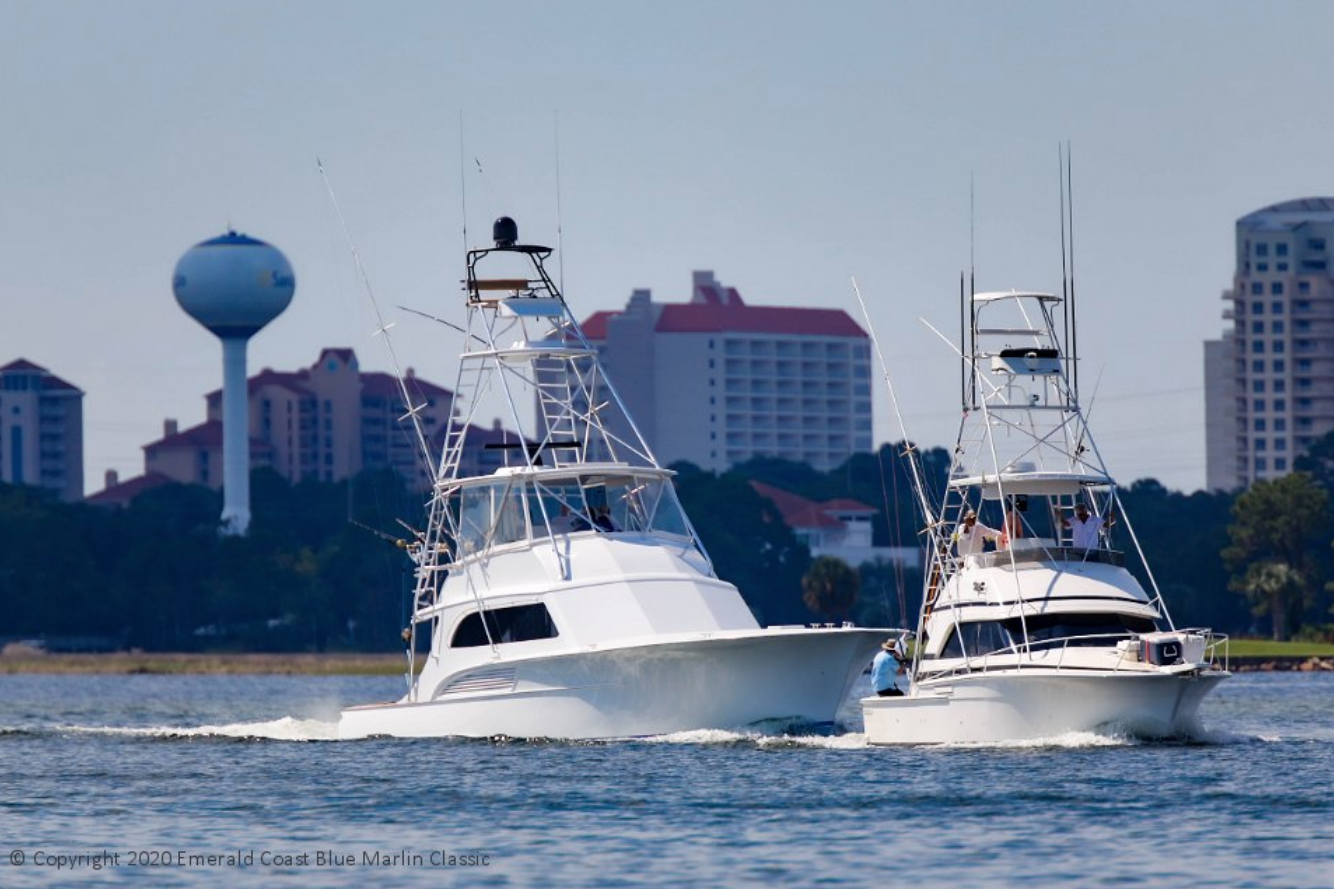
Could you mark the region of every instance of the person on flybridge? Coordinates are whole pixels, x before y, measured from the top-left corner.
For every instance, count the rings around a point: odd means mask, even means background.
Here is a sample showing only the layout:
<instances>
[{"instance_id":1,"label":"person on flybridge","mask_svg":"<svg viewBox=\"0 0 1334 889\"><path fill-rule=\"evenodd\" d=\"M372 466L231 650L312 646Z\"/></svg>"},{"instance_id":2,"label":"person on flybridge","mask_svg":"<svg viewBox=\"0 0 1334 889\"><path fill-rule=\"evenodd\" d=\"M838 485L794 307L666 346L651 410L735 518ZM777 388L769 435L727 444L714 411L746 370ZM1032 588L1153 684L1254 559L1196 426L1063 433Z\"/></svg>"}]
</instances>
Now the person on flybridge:
<instances>
[{"instance_id":1,"label":"person on flybridge","mask_svg":"<svg viewBox=\"0 0 1334 889\"><path fill-rule=\"evenodd\" d=\"M1071 546L1076 549L1090 550L1100 548L1102 534L1115 523L1115 515L1110 510L1105 518L1091 514L1085 504L1081 502L1075 505L1073 517L1061 517L1062 528L1068 528L1071 532Z\"/></svg>"},{"instance_id":2,"label":"person on flybridge","mask_svg":"<svg viewBox=\"0 0 1334 889\"><path fill-rule=\"evenodd\" d=\"M989 540L995 542L1000 540L1002 532L978 522L976 511L969 509L954 533L952 538L959 556L968 560L983 553L985 542Z\"/></svg>"}]
</instances>

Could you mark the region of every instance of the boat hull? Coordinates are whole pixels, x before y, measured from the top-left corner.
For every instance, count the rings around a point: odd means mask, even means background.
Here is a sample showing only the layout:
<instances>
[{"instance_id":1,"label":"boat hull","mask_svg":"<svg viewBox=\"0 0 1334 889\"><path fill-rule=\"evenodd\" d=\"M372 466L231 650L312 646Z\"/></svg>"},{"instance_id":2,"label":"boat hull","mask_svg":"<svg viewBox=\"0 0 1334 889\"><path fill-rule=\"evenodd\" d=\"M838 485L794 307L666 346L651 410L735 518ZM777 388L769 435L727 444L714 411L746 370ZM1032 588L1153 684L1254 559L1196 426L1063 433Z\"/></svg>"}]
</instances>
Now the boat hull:
<instances>
[{"instance_id":1,"label":"boat hull","mask_svg":"<svg viewBox=\"0 0 1334 889\"><path fill-rule=\"evenodd\" d=\"M588 739L650 736L700 729L741 729L772 720L811 725L833 723L839 707L885 637L884 630L834 628L801 630L779 629L724 633L694 639L633 644L523 659L501 659L424 694L434 697L344 709L339 726L339 738L459 736Z\"/></svg>"},{"instance_id":2,"label":"boat hull","mask_svg":"<svg viewBox=\"0 0 1334 889\"><path fill-rule=\"evenodd\" d=\"M921 683L908 696L893 698L870 697L862 700L866 735L871 744L993 743L1051 738L1072 732L1123 732L1138 736L1165 737L1191 732L1201 700L1230 673L1219 670L1191 668L1149 671L1115 671L1025 670L1007 673L978 673Z\"/></svg>"}]
</instances>

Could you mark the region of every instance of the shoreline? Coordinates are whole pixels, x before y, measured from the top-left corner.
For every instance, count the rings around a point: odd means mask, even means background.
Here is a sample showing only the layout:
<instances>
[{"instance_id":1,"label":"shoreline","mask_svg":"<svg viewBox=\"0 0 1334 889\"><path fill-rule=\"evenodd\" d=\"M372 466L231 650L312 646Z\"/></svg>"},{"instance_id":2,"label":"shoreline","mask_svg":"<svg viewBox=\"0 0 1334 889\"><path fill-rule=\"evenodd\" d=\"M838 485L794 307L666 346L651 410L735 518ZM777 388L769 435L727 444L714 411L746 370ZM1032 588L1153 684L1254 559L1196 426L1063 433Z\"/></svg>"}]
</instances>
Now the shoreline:
<instances>
[{"instance_id":1,"label":"shoreline","mask_svg":"<svg viewBox=\"0 0 1334 889\"><path fill-rule=\"evenodd\" d=\"M35 674L132 675L227 675L396 676L405 673L406 660L403 653L181 653L113 652L92 654L56 653L10 655L0 656L0 675Z\"/></svg>"}]
</instances>

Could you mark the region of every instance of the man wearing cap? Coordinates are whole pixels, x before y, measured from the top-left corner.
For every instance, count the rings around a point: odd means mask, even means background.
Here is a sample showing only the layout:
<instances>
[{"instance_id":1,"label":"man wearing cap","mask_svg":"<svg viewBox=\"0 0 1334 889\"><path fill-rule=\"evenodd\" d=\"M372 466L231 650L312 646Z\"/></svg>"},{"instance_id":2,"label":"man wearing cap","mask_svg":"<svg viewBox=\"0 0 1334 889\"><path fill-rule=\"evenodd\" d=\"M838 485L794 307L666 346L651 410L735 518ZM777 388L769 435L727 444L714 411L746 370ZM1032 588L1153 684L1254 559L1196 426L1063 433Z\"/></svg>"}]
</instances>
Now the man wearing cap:
<instances>
[{"instance_id":1,"label":"man wearing cap","mask_svg":"<svg viewBox=\"0 0 1334 889\"><path fill-rule=\"evenodd\" d=\"M970 509L966 512L963 520L957 528L953 536L954 541L958 555L966 559L979 555L983 552L985 540L998 541L1002 533L979 522L975 511Z\"/></svg>"},{"instance_id":2,"label":"man wearing cap","mask_svg":"<svg viewBox=\"0 0 1334 889\"><path fill-rule=\"evenodd\" d=\"M1081 502L1075 505L1073 518L1062 517L1062 526L1071 530L1073 548L1086 550L1099 548L1101 535L1104 529L1111 526L1116 520L1112 512L1108 512L1106 521L1101 517L1090 514L1085 504Z\"/></svg>"},{"instance_id":3,"label":"man wearing cap","mask_svg":"<svg viewBox=\"0 0 1334 889\"><path fill-rule=\"evenodd\" d=\"M873 660L871 673L873 688L877 696L903 696L904 692L897 687L895 677L906 672L906 662L896 640L886 640Z\"/></svg>"}]
</instances>

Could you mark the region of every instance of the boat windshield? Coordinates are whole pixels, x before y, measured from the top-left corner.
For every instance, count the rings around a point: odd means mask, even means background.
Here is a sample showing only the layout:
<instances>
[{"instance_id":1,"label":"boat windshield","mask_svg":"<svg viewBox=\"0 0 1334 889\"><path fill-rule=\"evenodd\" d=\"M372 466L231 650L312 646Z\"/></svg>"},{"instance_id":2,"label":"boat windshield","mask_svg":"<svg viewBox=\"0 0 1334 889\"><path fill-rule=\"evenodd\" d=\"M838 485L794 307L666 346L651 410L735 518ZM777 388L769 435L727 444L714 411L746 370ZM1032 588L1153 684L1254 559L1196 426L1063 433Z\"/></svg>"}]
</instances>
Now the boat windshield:
<instances>
[{"instance_id":1,"label":"boat windshield","mask_svg":"<svg viewBox=\"0 0 1334 889\"><path fill-rule=\"evenodd\" d=\"M688 537L689 531L669 478L631 473L600 473L543 480L499 479L490 484L465 486L451 497L450 510L457 518L457 549L461 559L490 547L580 532L615 533L652 533Z\"/></svg>"}]
</instances>

